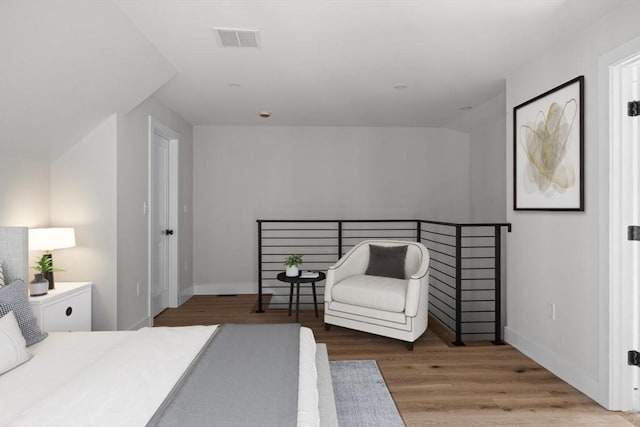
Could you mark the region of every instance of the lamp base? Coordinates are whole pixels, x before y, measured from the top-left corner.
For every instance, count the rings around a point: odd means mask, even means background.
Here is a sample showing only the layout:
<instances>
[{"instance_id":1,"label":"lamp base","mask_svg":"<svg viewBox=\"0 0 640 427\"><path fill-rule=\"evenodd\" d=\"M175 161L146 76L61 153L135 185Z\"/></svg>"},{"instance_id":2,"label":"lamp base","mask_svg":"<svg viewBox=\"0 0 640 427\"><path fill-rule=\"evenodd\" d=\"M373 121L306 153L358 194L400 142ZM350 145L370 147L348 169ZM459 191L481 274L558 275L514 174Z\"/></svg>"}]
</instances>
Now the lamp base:
<instances>
[{"instance_id":1,"label":"lamp base","mask_svg":"<svg viewBox=\"0 0 640 427\"><path fill-rule=\"evenodd\" d=\"M48 288L51 290L55 289L53 271L44 273L44 277L48 280L49 284ZM52 255L51 253L46 253L42 255L49 258L50 258L51 262L50 265L53 266Z\"/></svg>"}]
</instances>

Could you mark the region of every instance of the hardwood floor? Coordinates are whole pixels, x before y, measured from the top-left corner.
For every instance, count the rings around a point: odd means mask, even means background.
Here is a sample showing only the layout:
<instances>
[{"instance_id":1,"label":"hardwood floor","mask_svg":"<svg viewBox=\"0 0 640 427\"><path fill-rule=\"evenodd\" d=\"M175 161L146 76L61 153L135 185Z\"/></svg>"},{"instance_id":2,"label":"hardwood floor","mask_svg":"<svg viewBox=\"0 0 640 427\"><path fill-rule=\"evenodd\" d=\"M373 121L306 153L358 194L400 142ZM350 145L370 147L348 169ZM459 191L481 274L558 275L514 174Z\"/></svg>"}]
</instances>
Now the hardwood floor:
<instances>
[{"instance_id":1,"label":"hardwood floor","mask_svg":"<svg viewBox=\"0 0 640 427\"><path fill-rule=\"evenodd\" d=\"M562 426L640 426L640 416L608 411L510 346L477 345L464 347L449 347L430 329L415 343L414 352L407 351L405 344L399 341L334 326L328 331L323 330L322 313L316 319L312 309L300 312L300 323L312 329L318 342L326 343L330 360L376 359L407 426L539 426L547 424ZM256 295L239 295L235 296L194 296L179 308L166 310L155 319L155 326L173 326L227 323L286 323L295 321L295 314L288 318L286 310L270 310L264 313L255 313Z\"/></svg>"}]
</instances>

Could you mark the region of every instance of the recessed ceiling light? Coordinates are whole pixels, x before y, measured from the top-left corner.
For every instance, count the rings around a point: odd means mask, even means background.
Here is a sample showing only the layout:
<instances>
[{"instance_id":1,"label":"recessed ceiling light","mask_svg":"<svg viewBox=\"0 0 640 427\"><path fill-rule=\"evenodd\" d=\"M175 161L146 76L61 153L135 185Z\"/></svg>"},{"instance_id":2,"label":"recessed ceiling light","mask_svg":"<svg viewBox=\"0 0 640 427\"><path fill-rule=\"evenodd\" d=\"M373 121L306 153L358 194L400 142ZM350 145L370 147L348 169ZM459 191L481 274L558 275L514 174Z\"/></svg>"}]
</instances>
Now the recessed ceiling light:
<instances>
[{"instance_id":1,"label":"recessed ceiling light","mask_svg":"<svg viewBox=\"0 0 640 427\"><path fill-rule=\"evenodd\" d=\"M267 111L263 111L259 113L259 116L262 118L269 118L271 115L271 113Z\"/></svg>"},{"instance_id":2,"label":"recessed ceiling light","mask_svg":"<svg viewBox=\"0 0 640 427\"><path fill-rule=\"evenodd\" d=\"M472 109L474 107L470 106L464 106L459 108L461 109L459 110L463 111L467 111Z\"/></svg>"},{"instance_id":3,"label":"recessed ceiling light","mask_svg":"<svg viewBox=\"0 0 640 427\"><path fill-rule=\"evenodd\" d=\"M408 85L403 83L399 83L392 86L393 89L398 90L407 89L408 87Z\"/></svg>"},{"instance_id":4,"label":"recessed ceiling light","mask_svg":"<svg viewBox=\"0 0 640 427\"><path fill-rule=\"evenodd\" d=\"M236 82L229 82L227 86L229 87L238 88L242 87L242 83Z\"/></svg>"}]
</instances>

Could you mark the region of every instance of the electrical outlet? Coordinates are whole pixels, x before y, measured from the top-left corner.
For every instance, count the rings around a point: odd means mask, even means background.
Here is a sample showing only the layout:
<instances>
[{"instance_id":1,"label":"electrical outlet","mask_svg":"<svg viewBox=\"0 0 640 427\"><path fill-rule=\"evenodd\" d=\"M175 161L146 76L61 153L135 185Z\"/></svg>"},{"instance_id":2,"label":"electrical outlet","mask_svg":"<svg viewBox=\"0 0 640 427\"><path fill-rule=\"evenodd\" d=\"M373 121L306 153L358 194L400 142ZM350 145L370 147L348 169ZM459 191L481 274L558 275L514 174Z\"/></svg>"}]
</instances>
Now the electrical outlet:
<instances>
[{"instance_id":1,"label":"electrical outlet","mask_svg":"<svg viewBox=\"0 0 640 427\"><path fill-rule=\"evenodd\" d=\"M186 214L188 212L188 208L186 204L184 205L183 206L183 212Z\"/></svg>"},{"instance_id":2,"label":"electrical outlet","mask_svg":"<svg viewBox=\"0 0 640 427\"><path fill-rule=\"evenodd\" d=\"M136 296L139 297L140 295L140 284L138 281L136 284Z\"/></svg>"},{"instance_id":3,"label":"electrical outlet","mask_svg":"<svg viewBox=\"0 0 640 427\"><path fill-rule=\"evenodd\" d=\"M147 202L145 200L143 203L143 215L147 216L147 210L148 210L147 206Z\"/></svg>"},{"instance_id":4,"label":"electrical outlet","mask_svg":"<svg viewBox=\"0 0 640 427\"><path fill-rule=\"evenodd\" d=\"M556 320L556 306L554 303L550 303L549 306L549 318L552 320Z\"/></svg>"}]
</instances>

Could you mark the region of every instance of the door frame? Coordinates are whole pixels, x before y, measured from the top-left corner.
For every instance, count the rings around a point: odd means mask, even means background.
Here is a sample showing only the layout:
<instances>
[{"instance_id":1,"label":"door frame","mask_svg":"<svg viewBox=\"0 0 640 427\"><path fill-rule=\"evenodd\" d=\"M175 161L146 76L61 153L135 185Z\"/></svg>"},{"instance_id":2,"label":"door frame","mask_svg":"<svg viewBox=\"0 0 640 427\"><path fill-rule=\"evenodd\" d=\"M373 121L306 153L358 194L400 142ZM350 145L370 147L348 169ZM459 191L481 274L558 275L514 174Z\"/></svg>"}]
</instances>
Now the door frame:
<instances>
[{"instance_id":1,"label":"door frame","mask_svg":"<svg viewBox=\"0 0 640 427\"><path fill-rule=\"evenodd\" d=\"M147 249L147 279L148 299L147 303L149 322L149 326L153 326L153 320L151 303L152 295L151 281L152 273L152 224L151 215L153 203L152 189L153 137L154 133L163 137L169 141L169 227L174 231L173 238L169 239L169 307L178 307L179 279L179 241L180 237L179 222L179 153L180 133L153 117L149 115L148 150L148 205L147 230L148 234Z\"/></svg>"},{"instance_id":2,"label":"door frame","mask_svg":"<svg viewBox=\"0 0 640 427\"><path fill-rule=\"evenodd\" d=\"M632 371L633 375L629 375L629 368L626 364L627 352L634 344L633 334L637 332L637 327L628 317L634 312L634 287L625 286L629 279L624 267L630 258L626 232L627 220L624 207L629 203L629 197L622 197L629 194L629 178L623 175L622 162L628 154L616 143L620 129L620 123L626 116L626 110L622 106L619 85L621 68L632 58L640 55L640 38L637 38L599 57L599 117L600 127L599 164L601 176L599 180L600 212L599 236L600 240L599 255L600 260L599 277L599 370L600 396L599 403L611 410L638 410L638 372Z\"/></svg>"}]
</instances>

